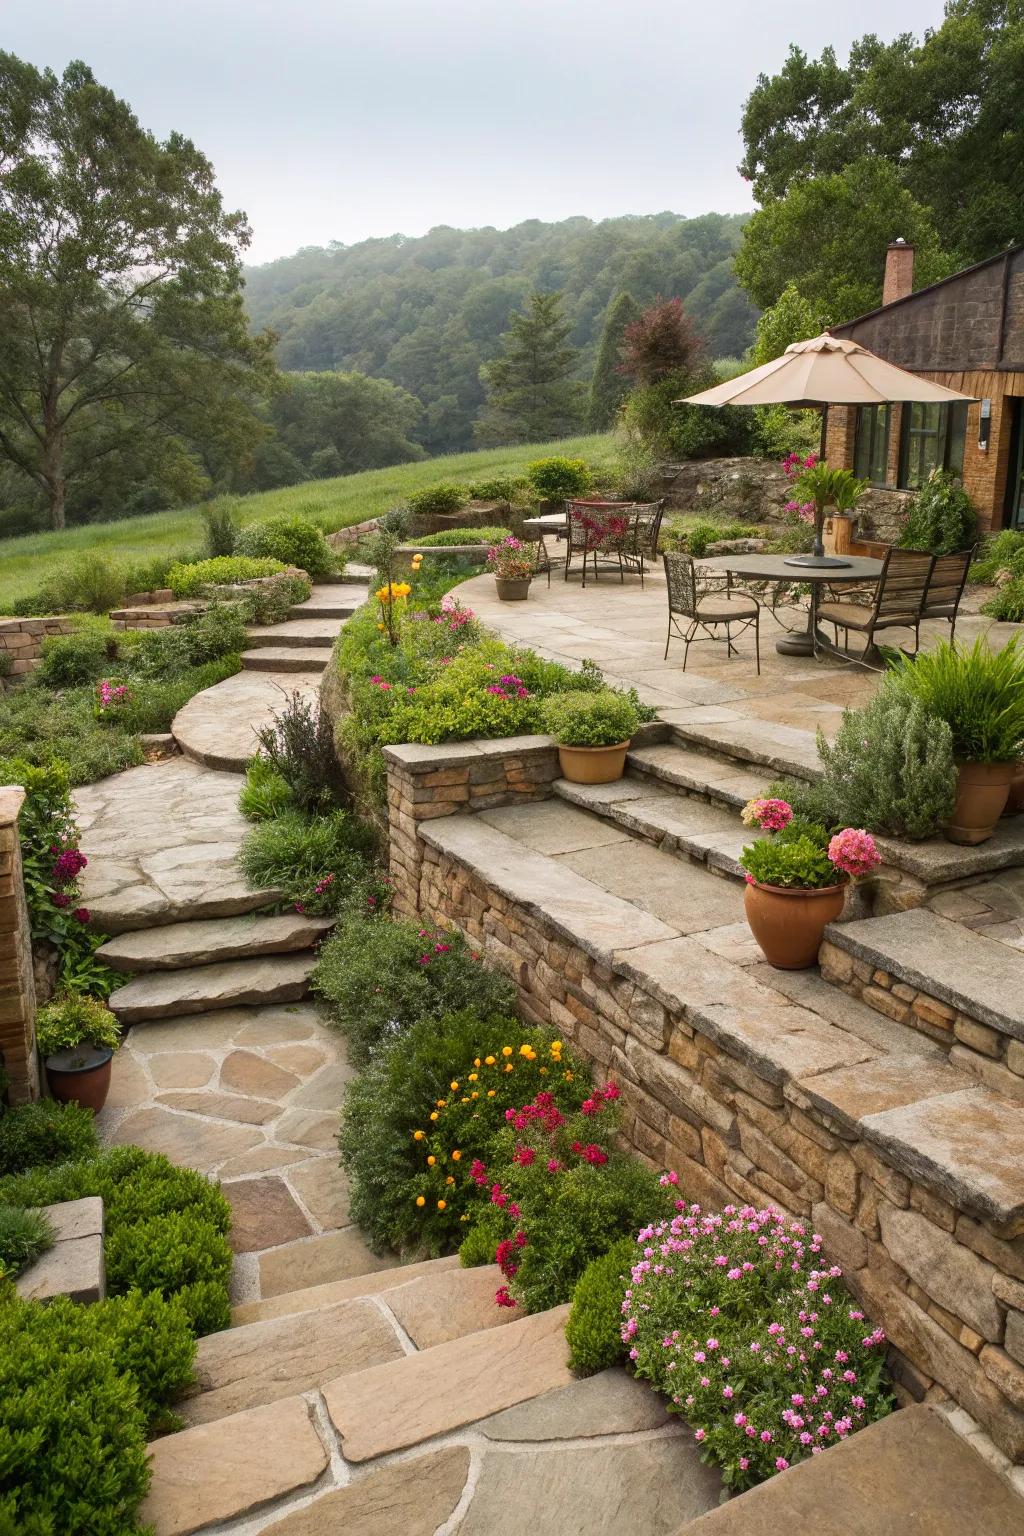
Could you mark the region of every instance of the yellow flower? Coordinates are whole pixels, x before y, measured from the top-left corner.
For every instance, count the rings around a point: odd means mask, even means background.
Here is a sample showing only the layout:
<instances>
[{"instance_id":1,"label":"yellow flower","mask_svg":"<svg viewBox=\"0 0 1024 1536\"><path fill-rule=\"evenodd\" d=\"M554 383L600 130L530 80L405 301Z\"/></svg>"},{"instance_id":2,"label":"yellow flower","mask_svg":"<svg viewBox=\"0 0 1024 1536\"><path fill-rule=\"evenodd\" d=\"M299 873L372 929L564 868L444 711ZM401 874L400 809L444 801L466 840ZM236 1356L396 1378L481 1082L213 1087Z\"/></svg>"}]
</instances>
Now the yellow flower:
<instances>
[{"instance_id":1,"label":"yellow flower","mask_svg":"<svg viewBox=\"0 0 1024 1536\"><path fill-rule=\"evenodd\" d=\"M478 1079L478 1073L474 1072L469 1074L468 1081L472 1082L476 1082Z\"/></svg>"},{"instance_id":2,"label":"yellow flower","mask_svg":"<svg viewBox=\"0 0 1024 1536\"><path fill-rule=\"evenodd\" d=\"M421 1130L416 1130L413 1134L413 1139L417 1141L423 1140L425 1137L425 1133Z\"/></svg>"},{"instance_id":3,"label":"yellow flower","mask_svg":"<svg viewBox=\"0 0 1024 1536\"><path fill-rule=\"evenodd\" d=\"M427 1159L427 1165L431 1167L435 1165L436 1161L436 1157L434 1155L430 1155Z\"/></svg>"},{"instance_id":4,"label":"yellow flower","mask_svg":"<svg viewBox=\"0 0 1024 1536\"><path fill-rule=\"evenodd\" d=\"M485 1064L489 1066L495 1064L495 1057L492 1055L488 1055L485 1059Z\"/></svg>"},{"instance_id":5,"label":"yellow flower","mask_svg":"<svg viewBox=\"0 0 1024 1536\"><path fill-rule=\"evenodd\" d=\"M563 1073L563 1077L565 1081L569 1082L573 1081L573 1076L574 1076L572 1072L567 1071Z\"/></svg>"},{"instance_id":6,"label":"yellow flower","mask_svg":"<svg viewBox=\"0 0 1024 1536\"><path fill-rule=\"evenodd\" d=\"M459 1086L458 1081L454 1080L450 1082L450 1087L452 1091L458 1090Z\"/></svg>"},{"instance_id":7,"label":"yellow flower","mask_svg":"<svg viewBox=\"0 0 1024 1536\"><path fill-rule=\"evenodd\" d=\"M439 1109L446 1107L447 1101L442 1099L442 1100L435 1101Z\"/></svg>"},{"instance_id":8,"label":"yellow flower","mask_svg":"<svg viewBox=\"0 0 1024 1536\"><path fill-rule=\"evenodd\" d=\"M451 1175L447 1176L445 1181L447 1186L453 1185L455 1181L453 1177Z\"/></svg>"},{"instance_id":9,"label":"yellow flower","mask_svg":"<svg viewBox=\"0 0 1024 1536\"><path fill-rule=\"evenodd\" d=\"M425 1197L421 1195L416 1197L415 1202L416 1206L422 1208L425 1204Z\"/></svg>"},{"instance_id":10,"label":"yellow flower","mask_svg":"<svg viewBox=\"0 0 1024 1536\"><path fill-rule=\"evenodd\" d=\"M550 1049L552 1053L560 1052L563 1048L563 1044L560 1040L556 1040L551 1043Z\"/></svg>"},{"instance_id":11,"label":"yellow flower","mask_svg":"<svg viewBox=\"0 0 1024 1536\"><path fill-rule=\"evenodd\" d=\"M439 1117L439 1112L435 1110L431 1112L429 1117L432 1122L436 1122Z\"/></svg>"},{"instance_id":12,"label":"yellow flower","mask_svg":"<svg viewBox=\"0 0 1024 1536\"><path fill-rule=\"evenodd\" d=\"M519 1053L521 1057L528 1061L532 1061L536 1059L536 1053L531 1046L525 1044L520 1047Z\"/></svg>"},{"instance_id":13,"label":"yellow flower","mask_svg":"<svg viewBox=\"0 0 1024 1536\"><path fill-rule=\"evenodd\" d=\"M457 1149L454 1149L451 1154L453 1161L459 1161L461 1158L461 1150Z\"/></svg>"},{"instance_id":14,"label":"yellow flower","mask_svg":"<svg viewBox=\"0 0 1024 1536\"><path fill-rule=\"evenodd\" d=\"M502 1055L507 1058L513 1054L513 1049L509 1046L503 1046L502 1049Z\"/></svg>"},{"instance_id":15,"label":"yellow flower","mask_svg":"<svg viewBox=\"0 0 1024 1536\"><path fill-rule=\"evenodd\" d=\"M442 1211L446 1209L446 1201L443 1199L439 1199L437 1202L437 1208Z\"/></svg>"},{"instance_id":16,"label":"yellow flower","mask_svg":"<svg viewBox=\"0 0 1024 1536\"><path fill-rule=\"evenodd\" d=\"M481 1058L475 1058L473 1063L474 1067L478 1068L481 1064Z\"/></svg>"},{"instance_id":17,"label":"yellow flower","mask_svg":"<svg viewBox=\"0 0 1024 1536\"><path fill-rule=\"evenodd\" d=\"M495 1097L495 1090L489 1090L486 1097Z\"/></svg>"},{"instance_id":18,"label":"yellow flower","mask_svg":"<svg viewBox=\"0 0 1024 1536\"><path fill-rule=\"evenodd\" d=\"M479 1096L478 1091L473 1091L471 1095L471 1099L476 1100Z\"/></svg>"},{"instance_id":19,"label":"yellow flower","mask_svg":"<svg viewBox=\"0 0 1024 1536\"><path fill-rule=\"evenodd\" d=\"M463 1213L460 1217L460 1222L465 1222L469 1220L469 1213Z\"/></svg>"},{"instance_id":20,"label":"yellow flower","mask_svg":"<svg viewBox=\"0 0 1024 1536\"><path fill-rule=\"evenodd\" d=\"M547 1075L549 1070L545 1067L539 1067L539 1075Z\"/></svg>"},{"instance_id":21,"label":"yellow flower","mask_svg":"<svg viewBox=\"0 0 1024 1536\"><path fill-rule=\"evenodd\" d=\"M510 1073L514 1071L514 1067L512 1063L507 1063L504 1069L506 1073Z\"/></svg>"}]
</instances>

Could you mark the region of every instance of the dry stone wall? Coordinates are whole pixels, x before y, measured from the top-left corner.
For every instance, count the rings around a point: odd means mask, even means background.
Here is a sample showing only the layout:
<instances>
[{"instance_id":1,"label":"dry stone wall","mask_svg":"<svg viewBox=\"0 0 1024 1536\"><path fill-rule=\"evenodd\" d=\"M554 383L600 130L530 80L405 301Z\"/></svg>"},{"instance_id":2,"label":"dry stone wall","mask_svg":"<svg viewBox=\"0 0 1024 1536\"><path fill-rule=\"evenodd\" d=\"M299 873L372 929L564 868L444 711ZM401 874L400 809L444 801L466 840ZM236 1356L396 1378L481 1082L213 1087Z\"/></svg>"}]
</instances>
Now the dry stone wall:
<instances>
[{"instance_id":1,"label":"dry stone wall","mask_svg":"<svg viewBox=\"0 0 1024 1536\"><path fill-rule=\"evenodd\" d=\"M0 1064L7 1079L6 1092L11 1103L21 1103L39 1097L39 1080L34 1028L36 1006L29 921L24 890L18 819L25 795L21 787L0 787Z\"/></svg>"},{"instance_id":2,"label":"dry stone wall","mask_svg":"<svg viewBox=\"0 0 1024 1536\"><path fill-rule=\"evenodd\" d=\"M544 737L515 742L388 748L391 871L397 911L455 925L517 984L523 1016L553 1027L621 1085L624 1141L654 1166L676 1168L686 1197L713 1208L734 1201L776 1205L820 1232L866 1312L886 1329L901 1400L954 1400L976 1418L1010 1461L1024 1463L1024 1141L1018 1106L984 1088L940 1052L893 1055L802 1007L639 910L609 894L595 911L593 887L527 850L511 853L499 836L465 812L543 797L558 769Z\"/></svg>"},{"instance_id":3,"label":"dry stone wall","mask_svg":"<svg viewBox=\"0 0 1024 1536\"><path fill-rule=\"evenodd\" d=\"M0 672L10 678L19 679L38 667L42 652L42 643L48 636L69 634L74 626L72 620L64 616L49 616L34 618L0 618Z\"/></svg>"}]
</instances>

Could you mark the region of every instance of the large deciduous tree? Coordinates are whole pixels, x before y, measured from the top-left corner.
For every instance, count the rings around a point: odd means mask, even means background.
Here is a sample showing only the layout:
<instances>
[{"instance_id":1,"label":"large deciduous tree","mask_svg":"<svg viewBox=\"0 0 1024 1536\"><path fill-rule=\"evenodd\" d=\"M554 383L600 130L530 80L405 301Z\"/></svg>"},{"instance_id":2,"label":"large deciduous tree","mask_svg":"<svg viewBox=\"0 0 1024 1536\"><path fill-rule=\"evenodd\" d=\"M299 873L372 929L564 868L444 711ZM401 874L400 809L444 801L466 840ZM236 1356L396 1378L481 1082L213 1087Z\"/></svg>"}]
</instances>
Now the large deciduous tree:
<instances>
[{"instance_id":1,"label":"large deciduous tree","mask_svg":"<svg viewBox=\"0 0 1024 1536\"><path fill-rule=\"evenodd\" d=\"M501 336L502 353L480 370L487 393L486 409L477 426L477 436L484 442L507 443L539 441L570 434L580 426L583 407L583 384L574 377L579 353L569 341L571 326L562 314L560 293L534 292L528 296L526 311L512 315L509 330Z\"/></svg>"},{"instance_id":2,"label":"large deciduous tree","mask_svg":"<svg viewBox=\"0 0 1024 1536\"><path fill-rule=\"evenodd\" d=\"M885 244L898 235L924 246L917 270L919 282L992 255L1024 236L1024 118L1019 107L1024 69L1024 5L1021 0L948 0L942 24L919 41L907 33L886 44L870 34L854 44L844 66L830 47L814 60L794 46L776 76L761 75L744 108L745 157L741 168L763 208L747 228L737 274L760 305L773 304L789 279L795 280L804 296L829 308L838 322L880 300Z\"/></svg>"},{"instance_id":3,"label":"large deciduous tree","mask_svg":"<svg viewBox=\"0 0 1024 1536\"><path fill-rule=\"evenodd\" d=\"M162 143L140 126L128 105L99 83L83 62L70 63L61 78L0 52L0 454L45 493L53 527L63 527L68 486L95 472L99 461L130 453L150 434L239 445L259 430L249 406L272 378L271 336L251 337L243 310L240 256L250 237L244 214L225 212L209 161L187 139L175 133Z\"/></svg>"}]
</instances>

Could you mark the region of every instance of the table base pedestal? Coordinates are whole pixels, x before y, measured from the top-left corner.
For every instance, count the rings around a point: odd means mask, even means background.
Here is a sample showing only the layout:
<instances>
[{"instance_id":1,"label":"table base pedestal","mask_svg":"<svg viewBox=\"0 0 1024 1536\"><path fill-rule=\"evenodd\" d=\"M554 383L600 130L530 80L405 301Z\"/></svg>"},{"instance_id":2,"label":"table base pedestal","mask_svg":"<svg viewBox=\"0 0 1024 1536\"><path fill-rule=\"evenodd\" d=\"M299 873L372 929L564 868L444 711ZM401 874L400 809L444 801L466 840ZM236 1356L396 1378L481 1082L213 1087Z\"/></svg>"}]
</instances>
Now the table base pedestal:
<instances>
[{"instance_id":1,"label":"table base pedestal","mask_svg":"<svg viewBox=\"0 0 1024 1536\"><path fill-rule=\"evenodd\" d=\"M776 639L775 644L777 652L784 655L805 656L810 656L814 654L814 648L811 634L807 631L788 633Z\"/></svg>"}]
</instances>

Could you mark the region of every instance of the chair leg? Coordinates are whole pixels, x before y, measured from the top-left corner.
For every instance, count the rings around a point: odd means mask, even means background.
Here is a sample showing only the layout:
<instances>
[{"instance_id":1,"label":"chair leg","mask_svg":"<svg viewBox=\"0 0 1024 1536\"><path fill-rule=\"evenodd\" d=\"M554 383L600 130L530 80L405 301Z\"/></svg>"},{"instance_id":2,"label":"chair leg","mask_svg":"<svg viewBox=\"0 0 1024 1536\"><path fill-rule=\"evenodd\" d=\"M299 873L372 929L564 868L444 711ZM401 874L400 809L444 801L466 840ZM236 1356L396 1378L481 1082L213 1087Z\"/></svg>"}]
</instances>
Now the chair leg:
<instances>
[{"instance_id":1,"label":"chair leg","mask_svg":"<svg viewBox=\"0 0 1024 1536\"><path fill-rule=\"evenodd\" d=\"M663 660L667 660L670 642L672 635L672 619L670 614L668 625L666 643Z\"/></svg>"},{"instance_id":2,"label":"chair leg","mask_svg":"<svg viewBox=\"0 0 1024 1536\"><path fill-rule=\"evenodd\" d=\"M759 677L760 675L759 632L759 619L760 615L759 610L754 619L755 639L756 672Z\"/></svg>"},{"instance_id":3,"label":"chair leg","mask_svg":"<svg viewBox=\"0 0 1024 1536\"><path fill-rule=\"evenodd\" d=\"M693 638L696 629L696 625L692 624L685 637L683 670L685 673L687 664L689 648Z\"/></svg>"}]
</instances>

